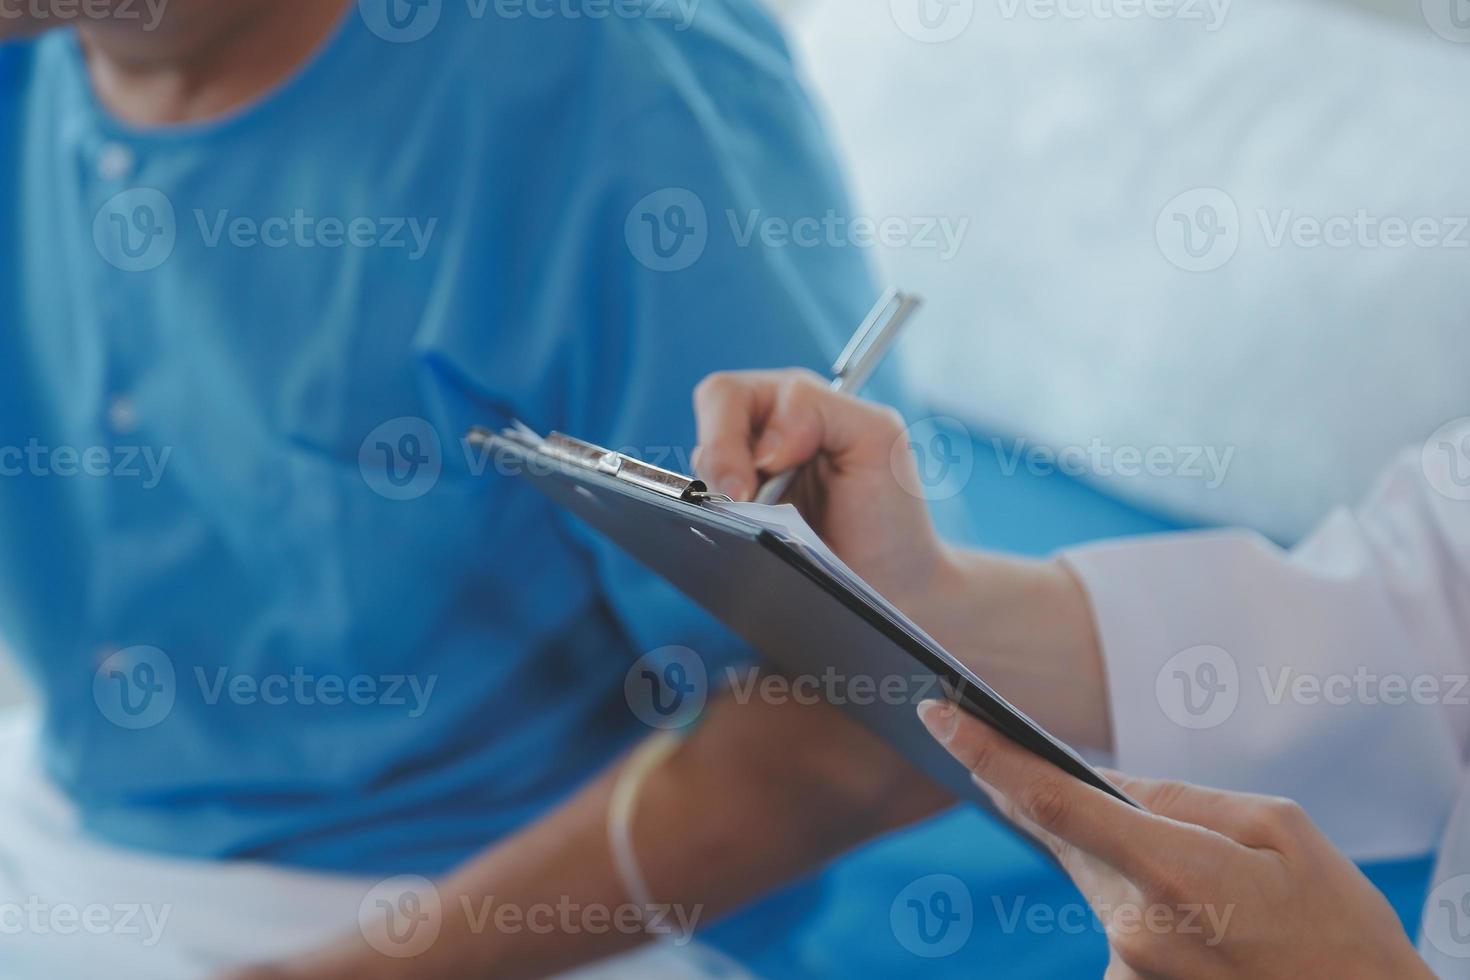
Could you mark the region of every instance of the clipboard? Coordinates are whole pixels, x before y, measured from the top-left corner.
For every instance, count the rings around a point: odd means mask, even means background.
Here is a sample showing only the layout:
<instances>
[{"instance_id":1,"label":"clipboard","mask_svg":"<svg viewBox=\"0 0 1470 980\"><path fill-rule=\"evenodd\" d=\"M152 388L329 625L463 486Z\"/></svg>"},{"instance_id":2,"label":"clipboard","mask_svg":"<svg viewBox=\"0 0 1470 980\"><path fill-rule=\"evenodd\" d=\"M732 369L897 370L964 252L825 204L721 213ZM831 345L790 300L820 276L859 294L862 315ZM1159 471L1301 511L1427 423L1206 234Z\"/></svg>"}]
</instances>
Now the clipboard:
<instances>
[{"instance_id":1,"label":"clipboard","mask_svg":"<svg viewBox=\"0 0 1470 980\"><path fill-rule=\"evenodd\" d=\"M787 677L816 677L832 671L849 678L902 678L910 695L899 699L846 697L837 705L958 797L995 812L987 796L924 727L914 710L924 697L946 697L1030 751L1078 779L1130 805L1139 806L1070 748L1023 714L847 568L819 542L752 514L786 509L733 504L728 497L710 492L703 482L560 433L543 437L517 422L499 433L476 427L466 437L471 446L492 454L495 472L519 477L587 523L716 617Z\"/></svg>"}]
</instances>

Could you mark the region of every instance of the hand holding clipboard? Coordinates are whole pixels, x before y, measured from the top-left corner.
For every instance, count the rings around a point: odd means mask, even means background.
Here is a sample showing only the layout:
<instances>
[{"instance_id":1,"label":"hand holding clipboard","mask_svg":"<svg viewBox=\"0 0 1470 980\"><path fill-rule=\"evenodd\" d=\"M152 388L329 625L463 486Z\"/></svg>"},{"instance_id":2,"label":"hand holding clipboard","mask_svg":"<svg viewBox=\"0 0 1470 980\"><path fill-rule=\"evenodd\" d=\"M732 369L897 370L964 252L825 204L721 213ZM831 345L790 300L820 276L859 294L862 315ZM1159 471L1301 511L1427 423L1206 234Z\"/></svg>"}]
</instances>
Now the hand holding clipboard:
<instances>
[{"instance_id":1,"label":"hand holding clipboard","mask_svg":"<svg viewBox=\"0 0 1470 980\"><path fill-rule=\"evenodd\" d=\"M909 698L845 697L838 705L959 796L990 808L990 800L929 734L914 709L919 698L942 697L953 701L1015 742L1100 791L1127 802L1125 796L1070 749L1016 709L833 552L793 508L735 503L692 477L674 473L559 433L543 438L520 425L500 433L472 430L469 441L496 454L496 472L515 473L596 529L729 626L780 671L792 676L838 676L878 683L892 677L904 680ZM830 417L797 427L780 446L749 447L750 426L702 446L701 467L729 462L723 451L741 445L752 471L762 461L810 459L819 448L826 450L825 465L840 464L844 447L869 458L874 431L889 445L892 411L863 405L885 423L875 431L863 425L840 429ZM843 495L848 511L834 517L876 530L891 520L892 473L886 450L880 465L870 462L845 476L884 482L883 493ZM926 534L936 553L940 547L921 505L912 500L912 529ZM862 554L861 547L845 548L848 559Z\"/></svg>"}]
</instances>

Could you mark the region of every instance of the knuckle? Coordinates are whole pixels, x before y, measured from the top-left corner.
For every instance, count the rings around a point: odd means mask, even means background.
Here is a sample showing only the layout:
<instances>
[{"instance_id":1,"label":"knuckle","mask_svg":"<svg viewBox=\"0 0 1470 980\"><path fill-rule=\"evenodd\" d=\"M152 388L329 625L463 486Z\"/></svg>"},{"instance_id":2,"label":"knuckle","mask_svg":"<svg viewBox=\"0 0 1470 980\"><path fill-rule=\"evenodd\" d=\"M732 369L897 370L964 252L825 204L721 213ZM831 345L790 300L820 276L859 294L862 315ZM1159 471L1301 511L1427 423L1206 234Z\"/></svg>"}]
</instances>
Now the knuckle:
<instances>
[{"instance_id":1,"label":"knuckle","mask_svg":"<svg viewBox=\"0 0 1470 980\"><path fill-rule=\"evenodd\" d=\"M787 371L788 383L793 386L810 390L824 390L828 388L830 382L815 371L807 368L792 368Z\"/></svg>"},{"instance_id":2,"label":"knuckle","mask_svg":"<svg viewBox=\"0 0 1470 980\"><path fill-rule=\"evenodd\" d=\"M965 747L965 757L968 762L968 767L972 775L985 781L993 766L995 755L995 750L992 744L987 740L977 740L972 742Z\"/></svg>"},{"instance_id":3,"label":"knuckle","mask_svg":"<svg viewBox=\"0 0 1470 980\"><path fill-rule=\"evenodd\" d=\"M1145 975L1161 975L1167 957L1159 938L1147 929L1135 928L1118 923L1111 923L1107 930L1109 943L1120 959L1135 972Z\"/></svg>"},{"instance_id":4,"label":"knuckle","mask_svg":"<svg viewBox=\"0 0 1470 980\"><path fill-rule=\"evenodd\" d=\"M877 406L875 420L879 428L891 434L896 434L905 430L907 426L906 420L899 410L891 406Z\"/></svg>"},{"instance_id":5,"label":"knuckle","mask_svg":"<svg viewBox=\"0 0 1470 980\"><path fill-rule=\"evenodd\" d=\"M864 427L866 431L866 440L876 447L888 448L901 440L907 428L906 420L898 410L890 406L871 404L865 404Z\"/></svg>"},{"instance_id":6,"label":"knuckle","mask_svg":"<svg viewBox=\"0 0 1470 980\"><path fill-rule=\"evenodd\" d=\"M1262 801L1255 809L1254 818L1256 824L1255 829L1268 840L1277 841L1293 839L1308 825L1309 819L1300 805L1293 800L1281 797L1272 797Z\"/></svg>"},{"instance_id":7,"label":"knuckle","mask_svg":"<svg viewBox=\"0 0 1470 980\"><path fill-rule=\"evenodd\" d=\"M819 405L822 398L828 396L830 389L830 382L824 380L818 375L806 369L791 369L786 371L779 385L779 400L789 408L805 409Z\"/></svg>"},{"instance_id":8,"label":"knuckle","mask_svg":"<svg viewBox=\"0 0 1470 980\"><path fill-rule=\"evenodd\" d=\"M791 370L780 383L780 393L783 400L790 405L804 405L816 399L825 386L821 385L817 378L803 370Z\"/></svg>"},{"instance_id":9,"label":"knuckle","mask_svg":"<svg viewBox=\"0 0 1470 980\"><path fill-rule=\"evenodd\" d=\"M704 402L716 397L732 389L737 383L734 375L730 372L714 372L702 379L695 387L694 394L697 402Z\"/></svg>"},{"instance_id":10,"label":"knuckle","mask_svg":"<svg viewBox=\"0 0 1470 980\"><path fill-rule=\"evenodd\" d=\"M1030 789L1025 798L1024 808L1027 815L1039 828L1051 832L1059 830L1065 826L1070 814L1070 804L1059 781L1051 778L1044 778L1037 781Z\"/></svg>"},{"instance_id":11,"label":"knuckle","mask_svg":"<svg viewBox=\"0 0 1470 980\"><path fill-rule=\"evenodd\" d=\"M1156 812L1167 814L1174 811L1178 804L1182 802L1189 789L1187 784L1175 781L1161 781L1149 787L1148 800L1149 807Z\"/></svg>"},{"instance_id":12,"label":"knuckle","mask_svg":"<svg viewBox=\"0 0 1470 980\"><path fill-rule=\"evenodd\" d=\"M1147 867L1141 876L1144 894L1152 902L1168 906L1175 906L1189 902L1195 890L1189 871L1175 860L1166 863L1156 862Z\"/></svg>"}]
</instances>

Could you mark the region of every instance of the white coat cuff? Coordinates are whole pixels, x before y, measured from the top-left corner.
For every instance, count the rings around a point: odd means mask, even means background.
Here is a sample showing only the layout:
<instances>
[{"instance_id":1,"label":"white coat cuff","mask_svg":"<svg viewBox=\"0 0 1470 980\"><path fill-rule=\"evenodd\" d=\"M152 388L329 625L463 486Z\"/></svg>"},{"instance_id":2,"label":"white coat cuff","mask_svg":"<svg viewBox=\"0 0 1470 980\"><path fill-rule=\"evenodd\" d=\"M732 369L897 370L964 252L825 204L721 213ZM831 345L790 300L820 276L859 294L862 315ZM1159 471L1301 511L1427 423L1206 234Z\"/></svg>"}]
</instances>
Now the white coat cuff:
<instances>
[{"instance_id":1,"label":"white coat cuff","mask_svg":"<svg viewBox=\"0 0 1470 980\"><path fill-rule=\"evenodd\" d=\"M1215 768L1211 761L1192 757L1201 748L1188 725L1211 726L1211 713L1229 706L1209 704L1205 689L1186 706L1172 672L1186 669L1192 678L1209 656L1207 651L1175 660L1185 650L1203 645L1194 640L1180 647L1184 637L1198 637L1200 624L1218 615L1219 597L1201 581L1199 589L1188 587L1188 578L1201 553L1199 536L1162 536L1101 543L1066 552L1061 557L1078 576L1090 598L1103 657L1113 740L1112 765L1135 775L1177 778L1202 775Z\"/></svg>"}]
</instances>

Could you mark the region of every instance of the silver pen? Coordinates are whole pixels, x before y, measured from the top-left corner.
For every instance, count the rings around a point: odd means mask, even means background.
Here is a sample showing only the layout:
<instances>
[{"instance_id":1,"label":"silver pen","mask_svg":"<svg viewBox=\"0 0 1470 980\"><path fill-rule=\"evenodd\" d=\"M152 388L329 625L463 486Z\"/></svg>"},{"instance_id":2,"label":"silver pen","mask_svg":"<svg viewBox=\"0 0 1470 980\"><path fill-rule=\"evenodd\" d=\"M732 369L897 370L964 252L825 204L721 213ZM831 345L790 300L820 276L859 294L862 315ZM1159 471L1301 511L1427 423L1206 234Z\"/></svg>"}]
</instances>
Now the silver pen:
<instances>
[{"instance_id":1,"label":"silver pen","mask_svg":"<svg viewBox=\"0 0 1470 980\"><path fill-rule=\"evenodd\" d=\"M890 287L869 313L832 367L833 377L829 387L836 392L859 393L880 365L902 329L923 301L919 297ZM765 504L777 504L783 498L799 470L790 470L770 478L759 490L754 502Z\"/></svg>"}]
</instances>

